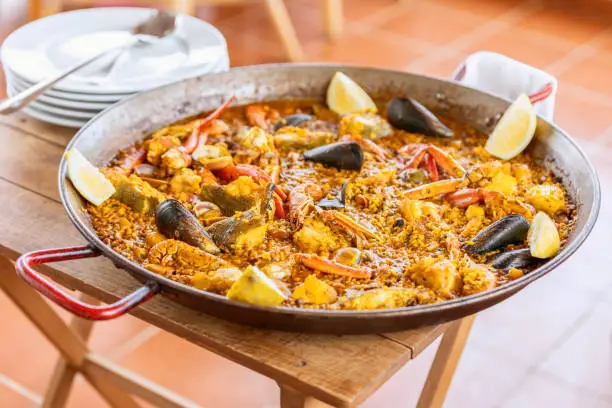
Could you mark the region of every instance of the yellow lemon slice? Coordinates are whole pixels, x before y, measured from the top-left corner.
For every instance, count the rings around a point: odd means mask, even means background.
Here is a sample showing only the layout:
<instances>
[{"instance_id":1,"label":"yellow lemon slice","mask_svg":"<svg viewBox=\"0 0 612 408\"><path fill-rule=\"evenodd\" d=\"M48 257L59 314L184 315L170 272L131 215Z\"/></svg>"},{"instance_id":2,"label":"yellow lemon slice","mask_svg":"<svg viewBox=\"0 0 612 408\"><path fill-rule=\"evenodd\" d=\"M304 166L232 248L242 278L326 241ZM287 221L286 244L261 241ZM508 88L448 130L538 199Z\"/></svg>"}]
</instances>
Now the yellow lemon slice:
<instances>
[{"instance_id":1,"label":"yellow lemon slice","mask_svg":"<svg viewBox=\"0 0 612 408\"><path fill-rule=\"evenodd\" d=\"M115 193L115 189L111 182L77 150L72 147L66 154L68 169L68 176L75 187L84 198L95 205L98 206Z\"/></svg>"},{"instance_id":2,"label":"yellow lemon slice","mask_svg":"<svg viewBox=\"0 0 612 408\"><path fill-rule=\"evenodd\" d=\"M327 103L329 108L340 115L352 113L367 110L377 111L376 105L366 92L353 80L341 72L336 72L330 83L327 92Z\"/></svg>"},{"instance_id":3,"label":"yellow lemon slice","mask_svg":"<svg viewBox=\"0 0 612 408\"><path fill-rule=\"evenodd\" d=\"M537 258L545 259L553 256L559 251L560 245L560 239L558 231L554 222L545 212L538 212L534 218L528 233L528 239L531 255Z\"/></svg>"},{"instance_id":4,"label":"yellow lemon slice","mask_svg":"<svg viewBox=\"0 0 612 408\"><path fill-rule=\"evenodd\" d=\"M511 105L505 112L486 142L485 148L488 152L497 157L506 160L513 158L522 152L528 145L532 139L535 132L537 119L532 105L527 95L521 94Z\"/></svg>"}]
</instances>

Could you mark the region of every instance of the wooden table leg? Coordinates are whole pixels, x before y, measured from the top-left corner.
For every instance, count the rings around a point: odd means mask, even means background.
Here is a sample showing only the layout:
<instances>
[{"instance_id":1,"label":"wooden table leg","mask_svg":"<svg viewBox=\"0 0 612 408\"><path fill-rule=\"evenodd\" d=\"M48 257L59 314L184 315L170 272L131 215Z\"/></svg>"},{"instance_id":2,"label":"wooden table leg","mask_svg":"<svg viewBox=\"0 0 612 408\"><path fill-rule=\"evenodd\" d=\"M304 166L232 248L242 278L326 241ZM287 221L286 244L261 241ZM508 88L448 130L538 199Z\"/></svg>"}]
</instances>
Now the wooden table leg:
<instances>
[{"instance_id":1,"label":"wooden table leg","mask_svg":"<svg viewBox=\"0 0 612 408\"><path fill-rule=\"evenodd\" d=\"M330 408L331 406L316 399L312 397L305 396L294 389L283 385L279 384L280 390L280 408Z\"/></svg>"},{"instance_id":2,"label":"wooden table leg","mask_svg":"<svg viewBox=\"0 0 612 408\"><path fill-rule=\"evenodd\" d=\"M304 60L304 56L302 48L297 36L289 15L283 0L265 0L270 15L282 41L288 56L291 61L300 61Z\"/></svg>"},{"instance_id":3,"label":"wooden table leg","mask_svg":"<svg viewBox=\"0 0 612 408\"><path fill-rule=\"evenodd\" d=\"M438 350L436 354L418 402L417 408L440 408L443 404L452 379L471 329L475 316L476 315L472 315L451 323L444 333Z\"/></svg>"},{"instance_id":4,"label":"wooden table leg","mask_svg":"<svg viewBox=\"0 0 612 408\"><path fill-rule=\"evenodd\" d=\"M69 365L67 361L61 356L60 356L56 365L48 388L43 399L42 408L61 408L65 406L67 400L75 377L78 371ZM87 343L93 329L94 322L73 316L69 327ZM99 303L95 299L81 293L80 299L88 303L93 304Z\"/></svg>"},{"instance_id":5,"label":"wooden table leg","mask_svg":"<svg viewBox=\"0 0 612 408\"><path fill-rule=\"evenodd\" d=\"M44 407L62 407L67 396L72 378L77 371L95 388L112 408L140 408L139 404L131 396L138 396L159 408L200 408L199 405L114 363L90 351L85 342L91 329L92 322L74 318L69 327L40 295L25 283L15 272L13 262L0 255L0 289L4 291L38 329L55 347L59 351L64 362L56 367ZM91 304L97 300L85 299Z\"/></svg>"},{"instance_id":6,"label":"wooden table leg","mask_svg":"<svg viewBox=\"0 0 612 408\"><path fill-rule=\"evenodd\" d=\"M328 38L332 40L338 37L342 33L343 29L344 18L343 13L343 0L324 0L325 16L325 28Z\"/></svg>"},{"instance_id":7,"label":"wooden table leg","mask_svg":"<svg viewBox=\"0 0 612 408\"><path fill-rule=\"evenodd\" d=\"M22 311L29 319L61 353L71 367L78 369L86 358L88 351L84 342L75 334L43 299L43 298L18 277L14 270L13 264L6 257L0 257L0 272L2 276L0 280L0 287ZM83 372L85 377L112 407L123 408L140 408L139 404L131 397L106 381L96 378Z\"/></svg>"}]
</instances>

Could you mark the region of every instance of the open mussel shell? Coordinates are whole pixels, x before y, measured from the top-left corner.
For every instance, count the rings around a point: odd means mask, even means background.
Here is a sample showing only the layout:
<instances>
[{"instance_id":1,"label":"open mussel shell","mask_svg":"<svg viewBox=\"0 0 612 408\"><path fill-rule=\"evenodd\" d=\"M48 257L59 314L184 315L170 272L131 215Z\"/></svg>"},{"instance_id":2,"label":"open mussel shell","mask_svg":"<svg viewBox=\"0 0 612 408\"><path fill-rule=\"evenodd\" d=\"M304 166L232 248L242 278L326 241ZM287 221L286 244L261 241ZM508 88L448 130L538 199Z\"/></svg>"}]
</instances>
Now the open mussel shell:
<instances>
[{"instance_id":1,"label":"open mussel shell","mask_svg":"<svg viewBox=\"0 0 612 408\"><path fill-rule=\"evenodd\" d=\"M387 106L387 119L390 124L396 128L415 133L420 133L431 136L450 137L454 136L454 132L443 124L434 114L418 102L410 98L395 98L390 100Z\"/></svg>"},{"instance_id":2,"label":"open mussel shell","mask_svg":"<svg viewBox=\"0 0 612 408\"><path fill-rule=\"evenodd\" d=\"M162 202L157 206L155 214L156 223L159 230L166 237L179 240L213 254L217 254L221 251L215 244L211 238L197 219L185 206L178 201L173 199L169 199Z\"/></svg>"},{"instance_id":3,"label":"open mussel shell","mask_svg":"<svg viewBox=\"0 0 612 408\"><path fill-rule=\"evenodd\" d=\"M212 224L206 230L215 243L217 245L227 251L231 252L238 246L252 247L257 246L265 239L265 233L266 225L272 218L274 211L274 203L273 198L274 188L274 184L270 183L266 187L265 193L263 198L257 205L246 211Z\"/></svg>"},{"instance_id":4,"label":"open mussel shell","mask_svg":"<svg viewBox=\"0 0 612 408\"><path fill-rule=\"evenodd\" d=\"M355 142L338 142L317 147L307 151L303 155L306 160L317 162L330 167L334 167L341 170L360 170L363 164L363 154L361 146Z\"/></svg>"},{"instance_id":5,"label":"open mussel shell","mask_svg":"<svg viewBox=\"0 0 612 408\"><path fill-rule=\"evenodd\" d=\"M313 116L307 114L297 113L295 114L289 115L283 118L279 121L274 124L273 129L275 131L287 126L298 127L303 123L312 120Z\"/></svg>"},{"instance_id":6,"label":"open mussel shell","mask_svg":"<svg viewBox=\"0 0 612 408\"><path fill-rule=\"evenodd\" d=\"M336 198L331 199L325 198L324 198L318 202L317 205L322 208L327 209L342 209L346 206Z\"/></svg>"},{"instance_id":7,"label":"open mussel shell","mask_svg":"<svg viewBox=\"0 0 612 408\"><path fill-rule=\"evenodd\" d=\"M540 260L531 255L529 248L524 248L498 254L492 257L488 262L496 269L508 270L511 268L516 268L518 269L530 267Z\"/></svg>"},{"instance_id":8,"label":"open mussel shell","mask_svg":"<svg viewBox=\"0 0 612 408\"><path fill-rule=\"evenodd\" d=\"M348 186L349 182L345 181L335 197L331 199L324 198L317 203L318 206L325 209L342 209L345 207L346 195L346 190Z\"/></svg>"},{"instance_id":9,"label":"open mussel shell","mask_svg":"<svg viewBox=\"0 0 612 408\"><path fill-rule=\"evenodd\" d=\"M466 245L465 250L470 253L475 254L482 254L502 248L509 244L519 243L525 240L530 227L528 220L524 216L517 214L511 214L493 223L485 228L472 239L470 244Z\"/></svg>"}]
</instances>

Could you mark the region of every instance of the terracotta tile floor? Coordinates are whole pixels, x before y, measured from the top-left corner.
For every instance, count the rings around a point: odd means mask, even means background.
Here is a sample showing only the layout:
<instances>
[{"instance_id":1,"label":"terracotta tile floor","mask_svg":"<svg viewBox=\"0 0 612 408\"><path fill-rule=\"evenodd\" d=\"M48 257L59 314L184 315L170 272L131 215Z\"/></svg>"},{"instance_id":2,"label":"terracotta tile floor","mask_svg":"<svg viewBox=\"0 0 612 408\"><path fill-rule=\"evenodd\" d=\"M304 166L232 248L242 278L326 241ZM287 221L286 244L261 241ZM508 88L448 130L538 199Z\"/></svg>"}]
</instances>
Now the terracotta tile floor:
<instances>
[{"instance_id":1,"label":"terracotta tile floor","mask_svg":"<svg viewBox=\"0 0 612 408\"><path fill-rule=\"evenodd\" d=\"M612 115L612 22L577 10L564 10L561 6L547 7L540 1L505 0L345 0L346 32L332 44L326 41L322 26L322 11L310 0L286 0L309 60L342 62L389 67L447 77L468 53L483 49L502 52L555 74L561 80L555 119L579 141L599 171L604 199L599 222L593 233L577 254L552 274L511 299L479 315L449 393L445 407L612 407L612 317L612 274L609 267L609 240L612 223ZM93 348L120 363L208 407L278 407L275 383L263 377L131 317L95 326ZM39 400L45 389L57 353L0 292L0 327L4 327L0 340L0 407L27 407ZM255 3L243 6L199 7L198 16L217 25L227 37L233 65L240 65L284 61L283 51L263 6ZM433 345L415 361L405 366L363 405L367 407L413 407L436 349ZM0 39L25 22L24 1L0 0ZM70 407L104 407L104 403L84 381L78 381L68 403Z\"/></svg>"}]
</instances>

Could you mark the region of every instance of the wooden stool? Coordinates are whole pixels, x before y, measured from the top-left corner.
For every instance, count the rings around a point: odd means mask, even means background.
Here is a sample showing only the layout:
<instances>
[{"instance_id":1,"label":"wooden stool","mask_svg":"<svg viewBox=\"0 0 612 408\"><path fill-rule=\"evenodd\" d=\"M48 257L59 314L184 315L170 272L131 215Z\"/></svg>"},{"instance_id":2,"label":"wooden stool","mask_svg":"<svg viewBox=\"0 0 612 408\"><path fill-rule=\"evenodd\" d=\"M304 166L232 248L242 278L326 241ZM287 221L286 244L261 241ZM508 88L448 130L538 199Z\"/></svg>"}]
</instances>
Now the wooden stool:
<instances>
[{"instance_id":1,"label":"wooden stool","mask_svg":"<svg viewBox=\"0 0 612 408\"><path fill-rule=\"evenodd\" d=\"M252 1L264 2L285 49L289 61L301 61L305 59L304 53L292 23L284 1L280 0L164 0L165 6L180 12L192 15L196 15L196 5L200 3L216 5L231 4L239 2ZM323 0L324 4L325 27L328 38L333 39L341 34L343 27L343 17L342 0ZM29 0L29 19L33 20L60 12L61 12L64 0ZM148 1L142 1L143 5Z\"/></svg>"}]
</instances>

